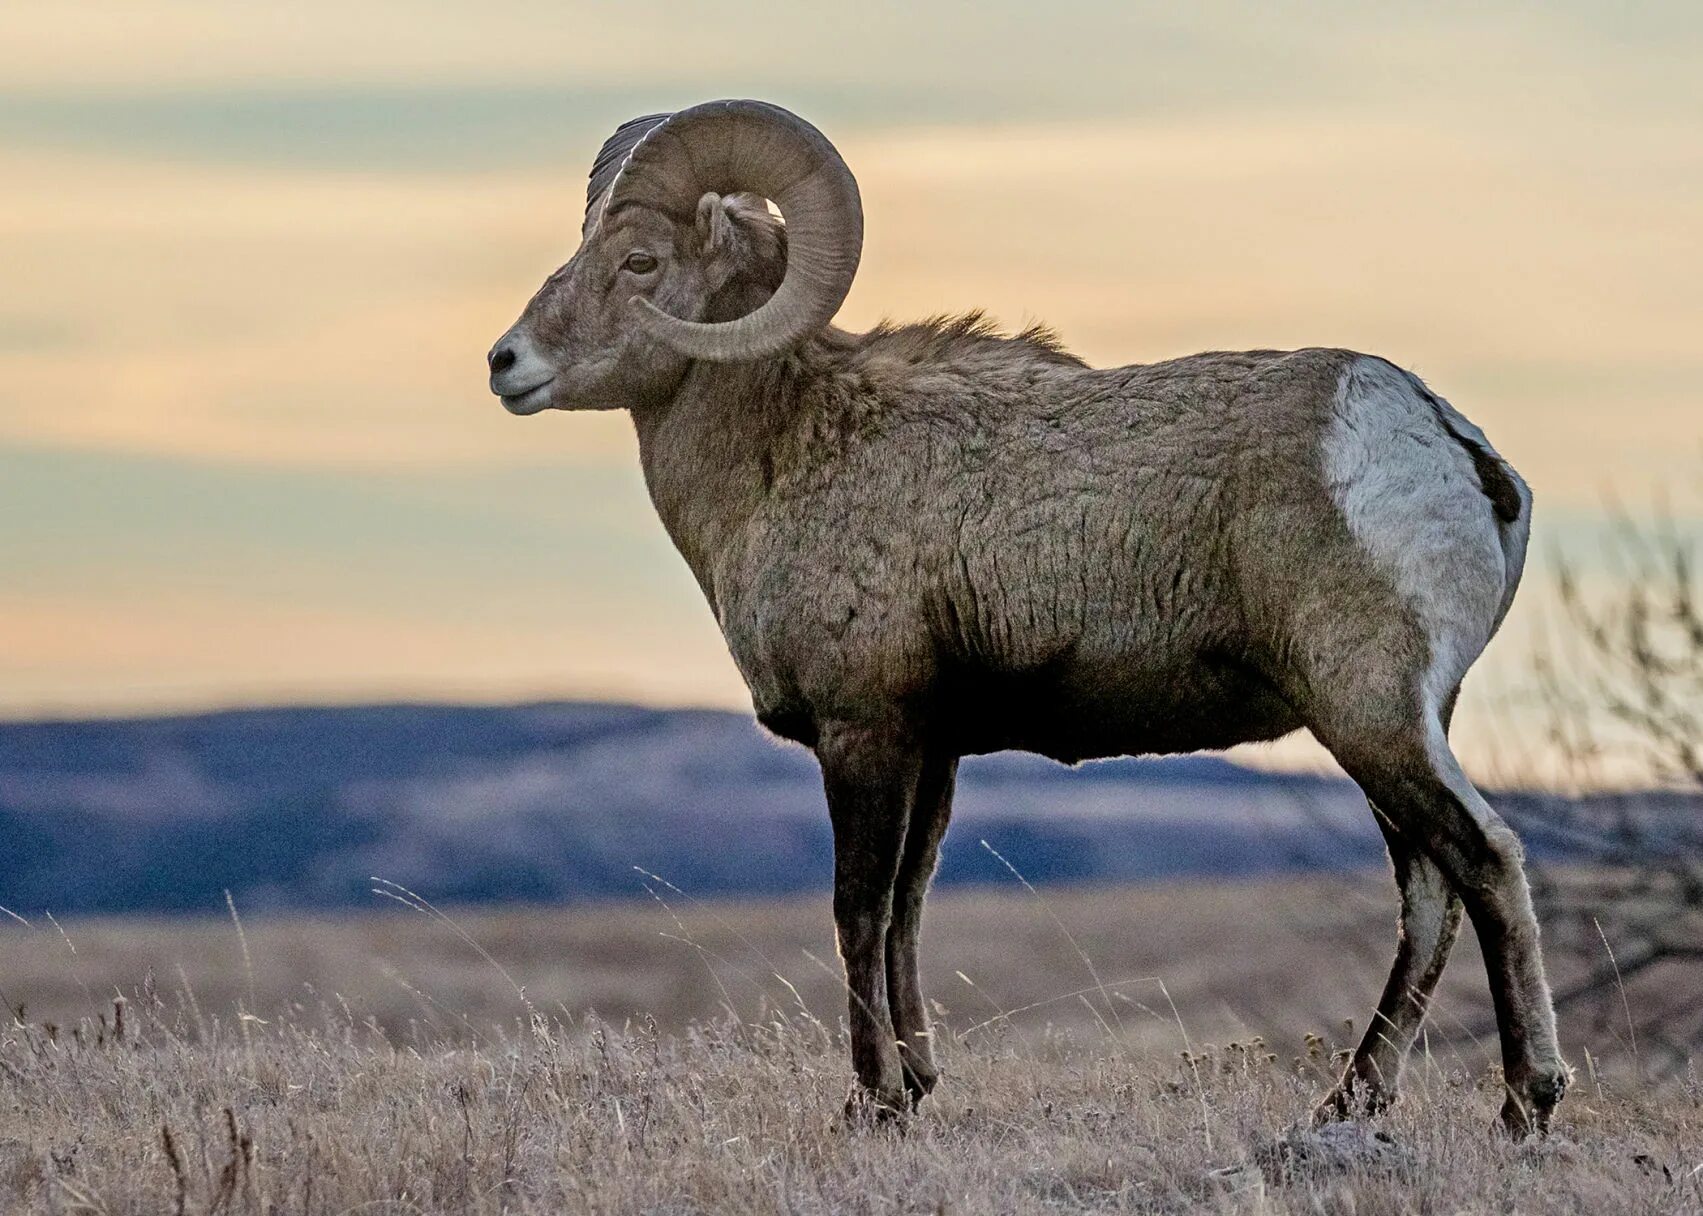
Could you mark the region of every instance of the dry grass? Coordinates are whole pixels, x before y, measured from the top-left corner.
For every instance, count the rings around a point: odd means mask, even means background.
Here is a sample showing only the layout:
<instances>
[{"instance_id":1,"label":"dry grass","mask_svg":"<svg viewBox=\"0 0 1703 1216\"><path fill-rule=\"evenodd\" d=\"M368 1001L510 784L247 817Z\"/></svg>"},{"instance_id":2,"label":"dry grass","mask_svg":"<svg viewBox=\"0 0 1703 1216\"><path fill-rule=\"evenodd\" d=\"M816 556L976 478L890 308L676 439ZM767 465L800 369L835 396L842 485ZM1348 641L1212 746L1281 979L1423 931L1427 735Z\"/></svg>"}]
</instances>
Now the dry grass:
<instances>
[{"instance_id":1,"label":"dry grass","mask_svg":"<svg viewBox=\"0 0 1703 1216\"><path fill-rule=\"evenodd\" d=\"M325 922L255 920L245 926L253 988L232 923L15 927L0 954L8 995L57 1012L54 1026L32 1013L0 1035L0 1209L9 1212L1081 1212L1703 1212L1703 1089L1685 1080L1646 1090L1625 1066L1615 1075L1583 1069L1555 1140L1542 1147L1510 1145L1489 1134L1497 1087L1465 1029L1416 1058L1405 1101L1378 1124L1394 1141L1382 1160L1284 1165L1278 1145L1324 1088L1343 1008L1363 1012L1383 974L1391 901L1380 885L1356 882L1046 894L1059 925L1026 895L942 897L929 933L936 989L946 1001L943 1088L903 1130L843 1127L838 1117L848 1081L823 910L812 900L789 905L457 916L459 930L422 913ZM1443 1020L1471 1028L1477 961L1463 956ZM597 1017L624 975L659 1013ZM1111 993L1090 985L1060 926L1093 958ZM126 984L121 1026L105 993ZM1156 983L1119 980L1162 974L1176 1015ZM154 982L128 986L148 966Z\"/></svg>"},{"instance_id":2,"label":"dry grass","mask_svg":"<svg viewBox=\"0 0 1703 1216\"><path fill-rule=\"evenodd\" d=\"M662 900L569 909L454 910L454 922L499 962L507 979L445 923L376 898L374 913L336 917L243 915L249 963L223 906L202 920L120 919L22 925L0 919L0 996L32 1021L66 1023L102 1012L116 991L136 986L150 970L169 997L188 989L209 1013L245 1006L268 1020L334 996L399 1037L422 1029L448 1035L527 1014L514 989L522 987L532 1007L558 1017L596 1012L615 1024L650 1016L668 1033L730 1013L749 1021L766 1005L796 1007L795 990L813 1015L833 1023L844 1003L826 894L787 900L702 903L652 884ZM1018 1029L1035 1032L1049 1025L1098 1035L1101 1022L1078 997L1059 998L1095 983L1071 942L1078 944L1107 983L1161 976L1198 1038L1290 1038L1367 1014L1377 999L1393 949L1396 897L1387 874L1297 881L1046 890L1044 907L1021 890L942 890L931 897L925 934L926 989L960 1029L1005 1011L1046 1002L1015 1019ZM1452 965L1436 1030L1447 1043L1467 1046L1489 1016L1481 965L1469 940ZM1136 1046L1173 1050L1177 1031L1167 1010L1155 1018L1132 1006L1161 1001L1157 985L1149 980L1117 987L1124 1034Z\"/></svg>"},{"instance_id":3,"label":"dry grass","mask_svg":"<svg viewBox=\"0 0 1703 1216\"><path fill-rule=\"evenodd\" d=\"M929 1212L1112 1211L1669 1213L1703 1208L1703 1113L1696 1090L1631 1096L1588 1090L1569 1106L1565 1144L1513 1147L1487 1134L1495 1097L1470 1073L1422 1068L1408 1100L1383 1122L1400 1154L1387 1163L1280 1173L1268 1150L1285 1128L1304 1117L1320 1078L1248 1049L1219 1049L1192 1068L1178 1059L1104 1051L1082 1041L1006 1042L984 1037L948 1045L952 1084L903 1131L844 1129L835 1119L846 1075L837 1033L803 1017L705 1025L676 1036L585 1021L573 1027L525 1028L470 1044L395 1041L327 1009L313 1023L204 1025L129 1011L124 1038L14 1031L3 1051L7 1104L0 1121L0 1179L9 1211L188 1212ZM1213 1170L1264 1160L1268 1166L1213 1176Z\"/></svg>"}]
</instances>

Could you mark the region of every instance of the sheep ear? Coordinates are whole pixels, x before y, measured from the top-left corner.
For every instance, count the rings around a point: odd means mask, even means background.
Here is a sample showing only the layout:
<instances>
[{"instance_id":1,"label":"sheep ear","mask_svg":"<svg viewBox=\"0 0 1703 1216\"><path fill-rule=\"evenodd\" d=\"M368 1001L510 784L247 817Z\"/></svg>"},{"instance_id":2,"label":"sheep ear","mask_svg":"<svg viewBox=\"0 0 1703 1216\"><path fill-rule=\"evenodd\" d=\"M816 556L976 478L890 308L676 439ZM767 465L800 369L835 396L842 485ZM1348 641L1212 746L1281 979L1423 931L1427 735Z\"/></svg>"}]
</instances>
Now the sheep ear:
<instances>
[{"instance_id":1,"label":"sheep ear","mask_svg":"<svg viewBox=\"0 0 1703 1216\"><path fill-rule=\"evenodd\" d=\"M707 192L700 198L696 212L696 226L702 249L706 254L726 249L732 236L733 221L723 196L714 192Z\"/></svg>"}]
</instances>

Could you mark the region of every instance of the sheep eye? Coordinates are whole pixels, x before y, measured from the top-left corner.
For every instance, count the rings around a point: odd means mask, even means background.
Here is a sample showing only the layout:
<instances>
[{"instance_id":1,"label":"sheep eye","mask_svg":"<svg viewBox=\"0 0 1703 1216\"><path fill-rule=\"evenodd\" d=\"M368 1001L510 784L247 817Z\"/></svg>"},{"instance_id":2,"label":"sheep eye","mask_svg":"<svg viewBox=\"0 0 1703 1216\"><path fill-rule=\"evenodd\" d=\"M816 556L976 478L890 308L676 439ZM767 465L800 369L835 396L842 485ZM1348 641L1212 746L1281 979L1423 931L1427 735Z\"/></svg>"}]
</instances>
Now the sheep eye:
<instances>
[{"instance_id":1,"label":"sheep eye","mask_svg":"<svg viewBox=\"0 0 1703 1216\"><path fill-rule=\"evenodd\" d=\"M640 252L633 252L627 256L623 264L625 270L640 275L649 274L657 268L658 263L656 258L648 253Z\"/></svg>"}]
</instances>

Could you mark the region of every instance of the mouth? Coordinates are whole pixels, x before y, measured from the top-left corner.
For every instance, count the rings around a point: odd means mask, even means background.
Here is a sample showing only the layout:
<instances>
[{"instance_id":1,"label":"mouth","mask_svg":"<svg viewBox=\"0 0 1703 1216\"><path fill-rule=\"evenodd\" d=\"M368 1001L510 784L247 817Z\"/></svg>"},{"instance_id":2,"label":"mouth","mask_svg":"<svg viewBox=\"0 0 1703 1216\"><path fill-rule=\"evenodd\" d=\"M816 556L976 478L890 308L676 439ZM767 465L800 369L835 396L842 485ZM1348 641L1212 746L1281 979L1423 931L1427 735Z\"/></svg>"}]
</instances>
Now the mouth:
<instances>
[{"instance_id":1,"label":"mouth","mask_svg":"<svg viewBox=\"0 0 1703 1216\"><path fill-rule=\"evenodd\" d=\"M501 403L510 414L522 416L534 414L546 408L549 402L549 389L555 381L553 377L522 391L511 394L499 394Z\"/></svg>"}]
</instances>

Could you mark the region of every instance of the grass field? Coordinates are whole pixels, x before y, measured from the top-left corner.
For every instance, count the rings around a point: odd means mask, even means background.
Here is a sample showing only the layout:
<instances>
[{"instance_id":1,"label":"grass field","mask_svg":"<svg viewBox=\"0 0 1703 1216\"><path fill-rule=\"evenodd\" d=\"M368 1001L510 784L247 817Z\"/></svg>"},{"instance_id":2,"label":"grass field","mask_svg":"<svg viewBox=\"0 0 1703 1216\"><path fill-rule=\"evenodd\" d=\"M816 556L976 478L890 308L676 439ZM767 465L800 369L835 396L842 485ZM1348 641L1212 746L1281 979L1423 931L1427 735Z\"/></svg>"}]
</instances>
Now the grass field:
<instances>
[{"instance_id":1,"label":"grass field","mask_svg":"<svg viewBox=\"0 0 1703 1216\"><path fill-rule=\"evenodd\" d=\"M1378 877L1239 886L940 894L926 932L933 993L941 1004L945 1082L903 1129L846 1128L839 1116L849 1077L825 900L704 906L659 887L665 902L579 910L436 914L406 908L340 920L286 919L12 924L0 940L4 997L23 1013L0 1038L0 1209L9 1212L1006 1212L1087 1210L1273 1212L1703 1212L1703 1089L1687 1078L1643 1085L1632 1043L1569 1041L1579 1075L1551 1142L1516 1147L1489 1134L1498 1087L1481 1040L1488 1022L1477 955L1464 942L1402 1103L1343 1153L1297 1130L1335 1065L1330 1056L1372 1006L1390 951L1393 894Z\"/></svg>"}]
</instances>

